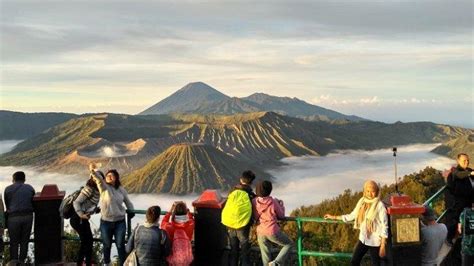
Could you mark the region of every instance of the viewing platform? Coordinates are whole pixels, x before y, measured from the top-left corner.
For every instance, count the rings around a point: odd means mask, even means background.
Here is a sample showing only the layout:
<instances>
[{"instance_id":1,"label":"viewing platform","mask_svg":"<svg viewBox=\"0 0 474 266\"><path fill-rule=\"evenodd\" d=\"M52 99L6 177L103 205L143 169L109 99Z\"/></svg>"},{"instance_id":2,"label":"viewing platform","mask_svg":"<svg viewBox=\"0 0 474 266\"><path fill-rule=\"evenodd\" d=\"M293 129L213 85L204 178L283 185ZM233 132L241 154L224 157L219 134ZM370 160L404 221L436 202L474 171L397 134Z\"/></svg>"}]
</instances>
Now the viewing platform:
<instances>
[{"instance_id":1,"label":"viewing platform","mask_svg":"<svg viewBox=\"0 0 474 266\"><path fill-rule=\"evenodd\" d=\"M45 185L42 191L35 196L35 213L34 238L29 240L34 243L34 259L38 262L34 265L77 265L65 262L64 249L65 243L70 241L75 242L80 240L77 236L65 235L64 228L64 220L59 214L59 206L64 196L64 192L60 191L56 185ZM195 221L195 230L193 242L193 247L195 261L192 265L226 265L229 253L226 229L220 222L222 208L226 201L217 190L206 190L193 202ZM390 265L409 265L404 263L408 261L416 261L420 256L419 215L407 210L413 203L408 202L407 196L402 196L401 206L392 205L388 207L390 215L390 208L396 208L400 207L402 211L392 211L391 223L399 222L406 218L411 219L416 218L416 224L411 224L412 228L406 232L419 234L414 236L400 236L393 224L391 229L392 235L392 247L387 255L392 261ZM304 261L310 257L329 258L333 261L340 261L343 265L351 259L352 253L331 252L320 250L309 250L305 248L304 241L306 234L303 225L307 223L330 224L343 224L342 221L329 220L319 217L285 217L283 223L296 223L297 232L295 242L296 246L291 255L291 265L313 265ZM131 235L134 215L146 215L146 210L135 209L127 211L127 239ZM432 206L434 202L438 200L447 187L443 187L420 206ZM252 265L261 265L259 249L255 245L252 249ZM94 242L101 242L101 238L95 237ZM439 216L438 221L442 220L445 211ZM394 254L404 254L404 257L395 256ZM168 212L162 211L162 216ZM402 212L404 207L406 214ZM394 235L398 235L395 240Z\"/></svg>"}]
</instances>

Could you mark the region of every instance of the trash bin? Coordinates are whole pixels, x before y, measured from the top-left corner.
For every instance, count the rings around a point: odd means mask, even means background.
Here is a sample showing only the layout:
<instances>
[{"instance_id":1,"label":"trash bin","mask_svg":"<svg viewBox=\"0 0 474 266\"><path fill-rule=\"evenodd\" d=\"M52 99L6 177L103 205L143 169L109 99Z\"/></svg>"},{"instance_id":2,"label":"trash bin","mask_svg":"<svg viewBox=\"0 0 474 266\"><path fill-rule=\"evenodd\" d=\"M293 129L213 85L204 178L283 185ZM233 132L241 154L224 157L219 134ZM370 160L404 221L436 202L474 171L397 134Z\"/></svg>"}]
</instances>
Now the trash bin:
<instances>
[{"instance_id":1,"label":"trash bin","mask_svg":"<svg viewBox=\"0 0 474 266\"><path fill-rule=\"evenodd\" d=\"M43 187L41 192L36 193L33 199L33 203L35 215L34 224L34 242L35 246L34 250L35 262L36 265L56 263L61 263L63 255L63 247L62 243L63 231L63 220L59 213L59 207L65 195L65 191L59 191L57 185L53 184L48 184Z\"/></svg>"},{"instance_id":2,"label":"trash bin","mask_svg":"<svg viewBox=\"0 0 474 266\"><path fill-rule=\"evenodd\" d=\"M209 266L222 264L223 254L227 244L227 231L225 226L221 222L221 215L225 200L217 190L205 190L197 200L193 201L195 220L195 265L204 265Z\"/></svg>"},{"instance_id":3,"label":"trash bin","mask_svg":"<svg viewBox=\"0 0 474 266\"><path fill-rule=\"evenodd\" d=\"M420 216L425 210L425 206L413 203L411 198L407 195L397 195L399 194L390 196L391 205L388 209L387 212L389 216L390 236L389 243L391 248L389 253L394 265L421 265L421 246L420 223Z\"/></svg>"}]
</instances>

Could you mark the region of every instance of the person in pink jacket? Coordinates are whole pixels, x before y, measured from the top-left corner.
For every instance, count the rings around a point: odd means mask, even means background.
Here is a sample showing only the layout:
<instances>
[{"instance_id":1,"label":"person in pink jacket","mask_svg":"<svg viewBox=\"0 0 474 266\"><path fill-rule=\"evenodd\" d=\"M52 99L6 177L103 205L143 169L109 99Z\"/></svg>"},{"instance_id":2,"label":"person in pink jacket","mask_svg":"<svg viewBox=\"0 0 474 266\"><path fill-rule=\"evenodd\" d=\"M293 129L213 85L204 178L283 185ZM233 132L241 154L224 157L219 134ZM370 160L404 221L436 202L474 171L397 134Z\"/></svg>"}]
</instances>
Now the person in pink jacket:
<instances>
[{"instance_id":1,"label":"person in pink jacket","mask_svg":"<svg viewBox=\"0 0 474 266\"><path fill-rule=\"evenodd\" d=\"M294 244L292 240L284 233L280 229L278 222L278 220L285 218L285 209L282 201L270 196L272 189L272 182L264 180L258 183L256 187L256 193L257 197L253 199L253 211L254 219L257 225L256 230L263 263L264 266L283 265L287 265L286 260ZM283 247L282 248L276 258L272 260L272 255L270 250L271 246L271 242Z\"/></svg>"}]
</instances>

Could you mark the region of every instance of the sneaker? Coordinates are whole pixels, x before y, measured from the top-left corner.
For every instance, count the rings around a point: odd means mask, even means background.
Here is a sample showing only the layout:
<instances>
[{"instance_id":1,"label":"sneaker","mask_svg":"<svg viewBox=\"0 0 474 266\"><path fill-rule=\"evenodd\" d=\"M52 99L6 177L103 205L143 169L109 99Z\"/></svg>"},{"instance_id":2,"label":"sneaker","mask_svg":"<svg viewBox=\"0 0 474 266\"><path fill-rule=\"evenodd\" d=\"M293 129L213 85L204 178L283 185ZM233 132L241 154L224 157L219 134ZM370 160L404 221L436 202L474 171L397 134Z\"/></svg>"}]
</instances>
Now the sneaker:
<instances>
[{"instance_id":1,"label":"sneaker","mask_svg":"<svg viewBox=\"0 0 474 266\"><path fill-rule=\"evenodd\" d=\"M272 262L269 262L268 266L277 266L280 264L275 261L270 261Z\"/></svg>"}]
</instances>

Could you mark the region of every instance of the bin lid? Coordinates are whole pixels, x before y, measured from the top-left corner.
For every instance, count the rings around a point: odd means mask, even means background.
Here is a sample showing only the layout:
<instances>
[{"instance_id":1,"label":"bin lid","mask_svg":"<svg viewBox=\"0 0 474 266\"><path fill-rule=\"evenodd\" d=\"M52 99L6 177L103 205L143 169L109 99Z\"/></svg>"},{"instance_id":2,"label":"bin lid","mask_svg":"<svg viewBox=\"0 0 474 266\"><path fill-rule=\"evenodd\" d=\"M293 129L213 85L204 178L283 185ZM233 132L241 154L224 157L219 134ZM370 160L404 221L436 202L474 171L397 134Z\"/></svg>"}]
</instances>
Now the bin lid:
<instances>
[{"instance_id":1,"label":"bin lid","mask_svg":"<svg viewBox=\"0 0 474 266\"><path fill-rule=\"evenodd\" d=\"M207 190L206 190L201 194L199 198L192 202L193 207L196 208L207 208L222 209L224 205L225 201L225 200L220 194L218 190L215 190L209 189Z\"/></svg>"},{"instance_id":2,"label":"bin lid","mask_svg":"<svg viewBox=\"0 0 474 266\"><path fill-rule=\"evenodd\" d=\"M65 196L65 191L59 191L59 190L56 184L46 184L45 186L44 184L42 191L36 193L33 199L33 201L37 201L54 200L62 200Z\"/></svg>"},{"instance_id":3,"label":"bin lid","mask_svg":"<svg viewBox=\"0 0 474 266\"><path fill-rule=\"evenodd\" d=\"M406 195L396 195L398 194L390 196L390 201L392 205L388 208L387 212L391 215L396 214L412 214L416 215L421 214L425 211L425 207L423 205L417 204L413 202L410 196Z\"/></svg>"}]
</instances>

